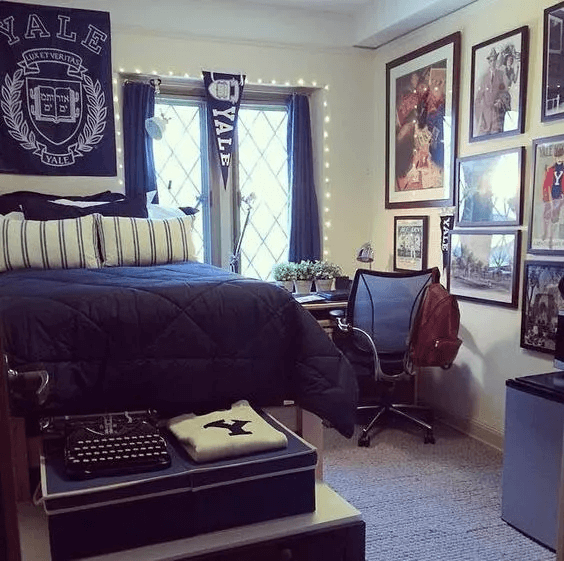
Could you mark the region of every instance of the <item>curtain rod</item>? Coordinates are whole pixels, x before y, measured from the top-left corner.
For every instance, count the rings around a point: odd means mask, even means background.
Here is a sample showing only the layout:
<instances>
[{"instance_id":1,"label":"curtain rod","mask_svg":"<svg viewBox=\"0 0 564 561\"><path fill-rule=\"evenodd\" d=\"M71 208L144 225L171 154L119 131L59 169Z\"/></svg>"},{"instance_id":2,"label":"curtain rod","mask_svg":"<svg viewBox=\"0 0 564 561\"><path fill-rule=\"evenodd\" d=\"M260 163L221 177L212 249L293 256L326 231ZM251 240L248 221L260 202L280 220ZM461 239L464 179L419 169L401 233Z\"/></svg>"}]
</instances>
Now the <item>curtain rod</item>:
<instances>
[{"instance_id":1,"label":"curtain rod","mask_svg":"<svg viewBox=\"0 0 564 561\"><path fill-rule=\"evenodd\" d=\"M204 90L203 80L199 77L188 77L162 76L158 74L128 73L119 73L119 76L126 82L145 82L150 83L151 80L161 80L160 88L180 88L188 86L192 89L199 89ZM322 89L322 87L309 87L297 85L261 84L245 82L244 91L262 93L275 93L288 95L292 93L298 93L309 96Z\"/></svg>"}]
</instances>

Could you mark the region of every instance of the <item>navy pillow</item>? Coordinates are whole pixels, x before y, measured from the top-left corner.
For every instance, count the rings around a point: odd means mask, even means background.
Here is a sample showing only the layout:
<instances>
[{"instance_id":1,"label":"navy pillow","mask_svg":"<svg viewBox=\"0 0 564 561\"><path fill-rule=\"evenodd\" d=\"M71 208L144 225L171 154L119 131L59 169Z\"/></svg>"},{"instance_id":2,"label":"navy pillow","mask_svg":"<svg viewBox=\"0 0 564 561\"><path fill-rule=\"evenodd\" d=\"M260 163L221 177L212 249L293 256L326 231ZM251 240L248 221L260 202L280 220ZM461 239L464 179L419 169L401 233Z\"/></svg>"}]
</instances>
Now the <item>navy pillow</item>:
<instances>
[{"instance_id":1,"label":"navy pillow","mask_svg":"<svg viewBox=\"0 0 564 561\"><path fill-rule=\"evenodd\" d=\"M60 195L56 195L25 191L19 191L0 195L0 216L15 211L22 211L22 205L30 202L55 200L63 197ZM124 199L124 194L108 191L104 191L96 194L83 196L65 196L66 199L77 201L114 201Z\"/></svg>"},{"instance_id":2,"label":"navy pillow","mask_svg":"<svg viewBox=\"0 0 564 561\"><path fill-rule=\"evenodd\" d=\"M148 218L148 213L146 203L142 198L136 198L128 199L124 199L108 202L104 204L82 207L60 204L52 201L40 200L27 201L22 206L25 218L29 220L54 220L79 217L97 213L107 216L116 216L142 218Z\"/></svg>"}]
</instances>

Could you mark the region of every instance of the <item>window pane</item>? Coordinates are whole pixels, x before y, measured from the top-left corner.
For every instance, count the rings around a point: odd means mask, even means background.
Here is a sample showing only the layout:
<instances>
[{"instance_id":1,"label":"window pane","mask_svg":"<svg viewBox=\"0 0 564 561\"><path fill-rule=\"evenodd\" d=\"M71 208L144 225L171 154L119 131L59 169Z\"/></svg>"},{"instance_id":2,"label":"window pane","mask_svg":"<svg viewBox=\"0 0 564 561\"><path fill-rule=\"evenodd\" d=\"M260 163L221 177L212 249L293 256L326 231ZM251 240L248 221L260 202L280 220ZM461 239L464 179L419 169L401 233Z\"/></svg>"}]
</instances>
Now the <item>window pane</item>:
<instances>
[{"instance_id":1,"label":"window pane","mask_svg":"<svg viewBox=\"0 0 564 561\"><path fill-rule=\"evenodd\" d=\"M239 187L243 201L253 192L257 197L252 205L249 222L243 240L241 251L240 271L244 275L271 281L271 268L277 262L287 260L288 252L289 222L289 192L287 166L287 112L285 107L272 106L254 107L240 107L238 120L239 154ZM241 209L240 223L242 229L246 216L247 206L243 203Z\"/></svg>"},{"instance_id":2,"label":"window pane","mask_svg":"<svg viewBox=\"0 0 564 561\"><path fill-rule=\"evenodd\" d=\"M160 205L173 207L196 206L201 199L202 193L206 191L203 181L201 143L201 103L170 99L162 99L155 102L155 116L161 116L167 120L166 129L161 140L153 142L155 164L157 175L157 187ZM198 261L204 261L204 243L203 220L201 214L206 212L206 208L200 208L201 212L196 215L193 231L193 239Z\"/></svg>"}]
</instances>

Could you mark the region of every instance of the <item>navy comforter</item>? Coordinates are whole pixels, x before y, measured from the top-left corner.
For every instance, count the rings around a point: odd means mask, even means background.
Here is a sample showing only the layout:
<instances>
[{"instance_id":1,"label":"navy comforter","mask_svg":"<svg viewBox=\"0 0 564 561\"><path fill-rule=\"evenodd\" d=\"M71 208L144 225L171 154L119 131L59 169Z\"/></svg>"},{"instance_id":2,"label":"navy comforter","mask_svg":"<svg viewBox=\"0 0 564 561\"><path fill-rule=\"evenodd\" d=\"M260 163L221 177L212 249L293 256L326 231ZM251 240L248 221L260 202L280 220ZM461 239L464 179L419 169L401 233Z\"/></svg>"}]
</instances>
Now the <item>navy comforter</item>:
<instances>
[{"instance_id":1,"label":"navy comforter","mask_svg":"<svg viewBox=\"0 0 564 561\"><path fill-rule=\"evenodd\" d=\"M271 284L245 278L202 263L180 263L162 266L59 270L29 270L5 272L0 275L0 319L5 338L5 350L13 368L41 362L51 374L49 397L42 412L46 414L65 414L155 408L164 416L187 412L199 412L227 406L239 399L247 399L255 406L278 404L284 399L294 399L298 404L329 422L345 436L351 436L354 427L357 387L352 368L312 317L286 291Z\"/></svg>"}]
</instances>

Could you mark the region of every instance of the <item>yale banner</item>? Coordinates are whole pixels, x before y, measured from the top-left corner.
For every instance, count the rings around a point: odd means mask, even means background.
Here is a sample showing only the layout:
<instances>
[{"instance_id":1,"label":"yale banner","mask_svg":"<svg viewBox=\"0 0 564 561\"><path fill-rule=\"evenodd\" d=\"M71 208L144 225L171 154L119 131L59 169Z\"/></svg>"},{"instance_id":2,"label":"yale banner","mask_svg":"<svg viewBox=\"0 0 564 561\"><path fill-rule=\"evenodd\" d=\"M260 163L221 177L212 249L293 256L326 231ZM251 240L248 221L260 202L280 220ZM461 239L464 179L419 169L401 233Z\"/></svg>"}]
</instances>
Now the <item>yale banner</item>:
<instances>
[{"instance_id":1,"label":"yale banner","mask_svg":"<svg viewBox=\"0 0 564 561\"><path fill-rule=\"evenodd\" d=\"M441 246L443 261L443 269L446 270L449 264L450 250L450 232L453 228L454 224L454 215L440 215Z\"/></svg>"},{"instance_id":2,"label":"yale banner","mask_svg":"<svg viewBox=\"0 0 564 561\"><path fill-rule=\"evenodd\" d=\"M116 176L116 161L111 68L110 23L109 13L104 12L44 6L0 1L0 172L31 175Z\"/></svg>"},{"instance_id":3,"label":"yale banner","mask_svg":"<svg viewBox=\"0 0 564 561\"><path fill-rule=\"evenodd\" d=\"M233 138L245 79L245 75L237 74L229 74L207 71L203 71L204 83L211 126L214 132L218 154L224 184L226 188L233 147Z\"/></svg>"}]
</instances>

